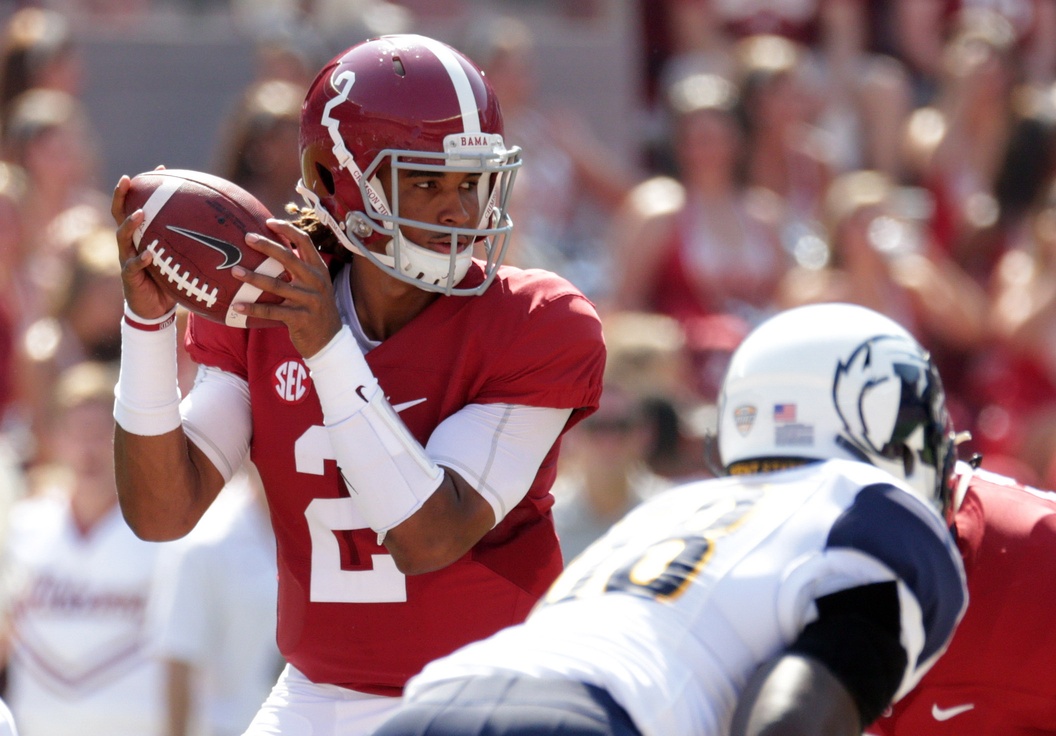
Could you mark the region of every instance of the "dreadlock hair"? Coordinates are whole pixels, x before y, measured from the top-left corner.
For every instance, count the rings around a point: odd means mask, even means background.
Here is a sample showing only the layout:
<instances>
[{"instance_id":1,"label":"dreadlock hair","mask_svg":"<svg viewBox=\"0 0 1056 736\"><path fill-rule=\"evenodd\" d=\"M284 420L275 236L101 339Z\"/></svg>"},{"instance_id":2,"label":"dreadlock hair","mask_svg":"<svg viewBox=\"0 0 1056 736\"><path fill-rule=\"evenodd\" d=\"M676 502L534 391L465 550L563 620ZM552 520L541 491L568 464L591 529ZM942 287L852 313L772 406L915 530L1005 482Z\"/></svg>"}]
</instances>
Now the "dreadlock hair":
<instances>
[{"instance_id":1,"label":"dreadlock hair","mask_svg":"<svg viewBox=\"0 0 1056 736\"><path fill-rule=\"evenodd\" d=\"M310 208L301 207L294 203L288 203L285 208L292 224L305 232L322 255L333 257L333 261L344 263L350 262L352 254L348 249L343 246L331 229L324 224Z\"/></svg>"}]
</instances>

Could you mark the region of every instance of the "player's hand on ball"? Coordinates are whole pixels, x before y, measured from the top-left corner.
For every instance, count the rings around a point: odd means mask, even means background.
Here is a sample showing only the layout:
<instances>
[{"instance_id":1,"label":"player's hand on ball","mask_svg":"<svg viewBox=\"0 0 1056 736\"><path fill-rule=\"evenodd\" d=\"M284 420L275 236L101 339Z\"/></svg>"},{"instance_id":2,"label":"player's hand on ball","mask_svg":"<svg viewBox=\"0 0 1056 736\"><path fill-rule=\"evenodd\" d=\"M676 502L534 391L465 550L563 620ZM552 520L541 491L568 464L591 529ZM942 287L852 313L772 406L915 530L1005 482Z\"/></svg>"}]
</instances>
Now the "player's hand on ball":
<instances>
[{"instance_id":1,"label":"player's hand on ball","mask_svg":"<svg viewBox=\"0 0 1056 736\"><path fill-rule=\"evenodd\" d=\"M274 236L270 238L251 233L246 236L246 244L278 262L284 267L288 279L272 277L237 267L233 270L234 277L281 298L279 303L256 302L235 305L235 309L252 318L275 320L286 324L295 347L305 357L311 357L324 348L337 333L342 325L335 301L333 287L327 265L306 233L288 221L270 218L267 223ZM290 242L291 249L280 244L281 239Z\"/></svg>"},{"instance_id":2,"label":"player's hand on ball","mask_svg":"<svg viewBox=\"0 0 1056 736\"><path fill-rule=\"evenodd\" d=\"M144 221L144 213L140 208L125 216L126 199L131 183L131 178L123 174L119 179L113 193L111 213L117 226L116 237L119 258L122 265L121 272L124 296L130 310L135 314L148 320L163 316L175 306L175 299L158 285L147 270L152 260L151 252L137 252L133 237L134 232Z\"/></svg>"}]
</instances>

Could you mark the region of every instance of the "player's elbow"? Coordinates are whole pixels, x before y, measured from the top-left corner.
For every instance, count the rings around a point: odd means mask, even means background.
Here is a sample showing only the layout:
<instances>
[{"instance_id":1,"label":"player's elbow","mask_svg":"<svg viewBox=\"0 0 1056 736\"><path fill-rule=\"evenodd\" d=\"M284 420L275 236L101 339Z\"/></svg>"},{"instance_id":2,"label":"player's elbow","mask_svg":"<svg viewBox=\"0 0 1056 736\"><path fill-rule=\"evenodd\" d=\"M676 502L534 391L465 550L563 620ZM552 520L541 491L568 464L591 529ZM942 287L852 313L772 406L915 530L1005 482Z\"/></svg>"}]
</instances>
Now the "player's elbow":
<instances>
[{"instance_id":1,"label":"player's elbow","mask_svg":"<svg viewBox=\"0 0 1056 736\"><path fill-rule=\"evenodd\" d=\"M461 535L426 533L414 522L406 522L387 532L384 543L400 572L406 575L418 575L436 571L453 563L467 553L472 546L473 540L463 539Z\"/></svg>"},{"instance_id":2,"label":"player's elbow","mask_svg":"<svg viewBox=\"0 0 1056 736\"><path fill-rule=\"evenodd\" d=\"M195 525L194 521L165 516L154 512L148 509L142 509L133 504L122 502L121 509L124 520L133 533L141 540L151 542L164 542L178 539L186 535Z\"/></svg>"},{"instance_id":3,"label":"player's elbow","mask_svg":"<svg viewBox=\"0 0 1056 736\"><path fill-rule=\"evenodd\" d=\"M146 522L146 523L133 519L126 515L125 518L129 527L138 538L144 541L153 542L164 542L176 540L186 535L189 530L182 530L174 528L170 525L159 524Z\"/></svg>"},{"instance_id":4,"label":"player's elbow","mask_svg":"<svg viewBox=\"0 0 1056 736\"><path fill-rule=\"evenodd\" d=\"M442 546L411 545L407 546L394 543L390 544L387 540L386 546L395 563L398 570L405 575L412 576L436 571L448 566L459 558L461 554L452 553Z\"/></svg>"},{"instance_id":5,"label":"player's elbow","mask_svg":"<svg viewBox=\"0 0 1056 736\"><path fill-rule=\"evenodd\" d=\"M435 571L451 565L465 555L494 526L494 515L489 505L459 477L458 482L439 488L423 505L419 510L387 532L384 543L399 570L406 575L417 575Z\"/></svg>"}]
</instances>

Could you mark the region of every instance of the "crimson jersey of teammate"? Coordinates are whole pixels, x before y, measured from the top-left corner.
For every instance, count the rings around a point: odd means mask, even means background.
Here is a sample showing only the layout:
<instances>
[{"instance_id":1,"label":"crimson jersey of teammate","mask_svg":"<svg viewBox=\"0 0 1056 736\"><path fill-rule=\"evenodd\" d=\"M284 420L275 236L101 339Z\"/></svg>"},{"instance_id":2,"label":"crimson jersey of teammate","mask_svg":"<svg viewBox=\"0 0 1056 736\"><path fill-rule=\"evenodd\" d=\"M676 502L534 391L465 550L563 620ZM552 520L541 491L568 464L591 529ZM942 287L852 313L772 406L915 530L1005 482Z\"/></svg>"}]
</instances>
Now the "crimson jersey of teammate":
<instances>
[{"instance_id":1,"label":"crimson jersey of teammate","mask_svg":"<svg viewBox=\"0 0 1056 736\"><path fill-rule=\"evenodd\" d=\"M1038 736L1056 733L1056 628L1053 624L1056 596L1056 494L1023 487L1003 476L976 471L955 518L955 531L968 579L969 605L948 649L917 686L869 729L879 736L962 736L969 734L1012 736Z\"/></svg>"},{"instance_id":2,"label":"crimson jersey of teammate","mask_svg":"<svg viewBox=\"0 0 1056 736\"><path fill-rule=\"evenodd\" d=\"M466 555L441 571L405 577L356 511L339 474L323 423L320 405L302 359L283 328L238 330L191 316L187 346L194 361L233 373L248 381L252 408L251 456L263 480L277 542L279 588L278 644L286 659L315 683L331 683L374 694L399 695L406 680L435 658L523 619L563 566L550 512L560 439L552 446L524 499ZM574 409L565 431L597 408L605 356L600 320L592 304L567 281L547 272L503 267L484 295L472 297L441 296L405 327L365 355L386 396L412 434L423 446L439 423L468 404L500 403ZM480 282L483 273L476 263L459 286Z\"/></svg>"}]
</instances>

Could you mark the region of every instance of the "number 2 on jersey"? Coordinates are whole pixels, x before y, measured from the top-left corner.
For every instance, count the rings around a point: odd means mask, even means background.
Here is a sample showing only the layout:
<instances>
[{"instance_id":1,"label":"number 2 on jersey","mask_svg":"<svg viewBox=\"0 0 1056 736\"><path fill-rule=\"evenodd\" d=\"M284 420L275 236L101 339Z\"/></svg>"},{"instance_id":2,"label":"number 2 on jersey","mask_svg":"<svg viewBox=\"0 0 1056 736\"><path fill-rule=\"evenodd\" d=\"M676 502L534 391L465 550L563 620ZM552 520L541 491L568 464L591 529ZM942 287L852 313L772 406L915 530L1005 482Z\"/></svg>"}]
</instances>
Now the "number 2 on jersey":
<instances>
[{"instance_id":1,"label":"number 2 on jersey","mask_svg":"<svg viewBox=\"0 0 1056 736\"><path fill-rule=\"evenodd\" d=\"M343 538L333 532L368 528L350 497L328 499L316 498L304 509L312 546L310 598L313 602L348 603L406 602L406 578L397 568L392 557L386 554L371 554L371 569L353 570L343 569L341 562L341 546ZM297 472L315 475L323 475L326 460L336 460L325 427L313 425L297 440L295 447L295 459Z\"/></svg>"}]
</instances>

